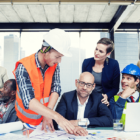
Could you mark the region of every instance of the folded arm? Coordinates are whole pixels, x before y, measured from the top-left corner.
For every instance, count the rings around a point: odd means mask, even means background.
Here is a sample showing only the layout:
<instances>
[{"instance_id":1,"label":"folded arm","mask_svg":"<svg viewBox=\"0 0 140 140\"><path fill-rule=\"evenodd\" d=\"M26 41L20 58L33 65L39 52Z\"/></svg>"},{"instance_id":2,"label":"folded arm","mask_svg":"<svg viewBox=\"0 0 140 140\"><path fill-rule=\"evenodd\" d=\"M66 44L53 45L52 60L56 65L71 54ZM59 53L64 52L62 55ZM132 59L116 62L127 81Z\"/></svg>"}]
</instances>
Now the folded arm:
<instances>
[{"instance_id":1,"label":"folded arm","mask_svg":"<svg viewBox=\"0 0 140 140\"><path fill-rule=\"evenodd\" d=\"M110 102L109 108L112 114L114 120L115 119L121 119L122 113L123 115L123 110L125 106L126 99L124 99L120 97L119 98L115 103L114 98L113 96L112 99L111 97L109 104Z\"/></svg>"}]
</instances>

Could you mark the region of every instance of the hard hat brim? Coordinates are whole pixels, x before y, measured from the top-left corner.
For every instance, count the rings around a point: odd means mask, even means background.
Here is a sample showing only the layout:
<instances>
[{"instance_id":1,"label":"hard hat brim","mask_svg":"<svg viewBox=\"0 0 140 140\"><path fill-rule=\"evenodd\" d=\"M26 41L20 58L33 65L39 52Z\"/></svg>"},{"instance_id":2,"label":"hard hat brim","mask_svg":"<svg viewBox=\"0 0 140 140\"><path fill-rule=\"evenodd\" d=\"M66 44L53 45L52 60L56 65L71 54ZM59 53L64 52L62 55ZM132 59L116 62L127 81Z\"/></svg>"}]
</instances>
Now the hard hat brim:
<instances>
[{"instance_id":1,"label":"hard hat brim","mask_svg":"<svg viewBox=\"0 0 140 140\"><path fill-rule=\"evenodd\" d=\"M62 53L64 56L68 57L72 57L72 54L70 53ZM62 52L58 52L60 53Z\"/></svg>"},{"instance_id":2,"label":"hard hat brim","mask_svg":"<svg viewBox=\"0 0 140 140\"><path fill-rule=\"evenodd\" d=\"M72 57L72 54L69 52L65 52L61 50L55 49L57 51L63 55L67 57Z\"/></svg>"}]
</instances>

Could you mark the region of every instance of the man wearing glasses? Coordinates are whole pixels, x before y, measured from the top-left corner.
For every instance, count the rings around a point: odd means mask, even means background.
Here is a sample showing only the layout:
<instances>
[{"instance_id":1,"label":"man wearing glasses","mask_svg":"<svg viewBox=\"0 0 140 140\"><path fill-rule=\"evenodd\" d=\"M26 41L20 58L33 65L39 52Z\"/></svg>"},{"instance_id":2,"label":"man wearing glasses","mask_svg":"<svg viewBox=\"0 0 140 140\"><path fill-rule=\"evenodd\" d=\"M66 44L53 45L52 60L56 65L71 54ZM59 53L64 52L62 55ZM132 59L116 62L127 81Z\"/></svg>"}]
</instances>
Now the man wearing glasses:
<instances>
[{"instance_id":1,"label":"man wearing glasses","mask_svg":"<svg viewBox=\"0 0 140 140\"><path fill-rule=\"evenodd\" d=\"M112 116L110 111L106 105L101 102L102 96L102 94L98 93L94 90L95 86L96 86L94 82L94 77L91 73L87 72L85 72L80 75L80 78L75 80L75 85L77 89L73 91L68 92L63 94L61 99L57 106L56 111L57 112L70 121L74 126L78 126L78 125L82 126L86 125L89 127L112 127L113 122L112 121ZM58 128L55 124L55 128L58 129Z\"/></svg>"}]
</instances>

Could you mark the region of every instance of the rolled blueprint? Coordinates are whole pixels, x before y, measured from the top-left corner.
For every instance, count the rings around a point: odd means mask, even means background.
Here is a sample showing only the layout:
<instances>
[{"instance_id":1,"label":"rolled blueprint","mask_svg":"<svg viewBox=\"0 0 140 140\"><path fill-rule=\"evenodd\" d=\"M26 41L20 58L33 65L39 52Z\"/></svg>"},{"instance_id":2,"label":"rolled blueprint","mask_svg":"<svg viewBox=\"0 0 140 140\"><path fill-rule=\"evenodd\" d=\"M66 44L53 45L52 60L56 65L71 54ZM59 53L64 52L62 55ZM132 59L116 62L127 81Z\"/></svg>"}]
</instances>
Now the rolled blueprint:
<instances>
[{"instance_id":1,"label":"rolled blueprint","mask_svg":"<svg viewBox=\"0 0 140 140\"><path fill-rule=\"evenodd\" d=\"M23 128L23 123L21 121L17 121L17 122L6 123L4 124L0 124L0 134L4 133L8 133L13 131L22 130Z\"/></svg>"}]
</instances>

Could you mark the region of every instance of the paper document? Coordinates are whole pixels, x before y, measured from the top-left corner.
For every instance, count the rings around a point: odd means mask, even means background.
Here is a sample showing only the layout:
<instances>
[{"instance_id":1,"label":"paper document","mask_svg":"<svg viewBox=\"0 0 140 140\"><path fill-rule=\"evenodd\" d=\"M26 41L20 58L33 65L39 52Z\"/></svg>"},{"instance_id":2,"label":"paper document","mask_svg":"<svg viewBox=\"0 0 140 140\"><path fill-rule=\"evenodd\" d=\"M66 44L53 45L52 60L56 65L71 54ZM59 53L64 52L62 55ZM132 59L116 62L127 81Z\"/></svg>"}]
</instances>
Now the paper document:
<instances>
[{"instance_id":1,"label":"paper document","mask_svg":"<svg viewBox=\"0 0 140 140\"><path fill-rule=\"evenodd\" d=\"M45 133L45 132L41 130L42 125L40 125L30 134L29 138L30 136L30 139L43 140L57 140L55 139L60 140L71 140L69 139L74 140L78 139L81 140L86 140L90 138L92 138L92 136L88 135L90 136L77 136L69 134L68 134L64 131L56 131L52 133L47 129L47 133Z\"/></svg>"},{"instance_id":2,"label":"paper document","mask_svg":"<svg viewBox=\"0 0 140 140\"><path fill-rule=\"evenodd\" d=\"M64 131L56 131L53 133L51 133L48 129L48 131L46 134L45 132L41 130L41 126L43 125L39 125L36 130L33 131L30 135L30 140L107 140L107 138L126 138L126 139L129 138L130 140L132 140L132 139L130 139L132 137L133 138L135 137L135 139L140 139L140 132L138 133L129 133L129 137L128 136L128 134L127 134L123 131L106 130L88 130L89 135L87 136L77 136L69 134L68 134Z\"/></svg>"},{"instance_id":3,"label":"paper document","mask_svg":"<svg viewBox=\"0 0 140 140\"><path fill-rule=\"evenodd\" d=\"M14 131L21 130L23 129L23 125L21 121L17 121L17 122L6 123L4 124L0 124L0 134L7 133Z\"/></svg>"},{"instance_id":4,"label":"paper document","mask_svg":"<svg viewBox=\"0 0 140 140\"><path fill-rule=\"evenodd\" d=\"M0 135L0 140L23 140L27 138L24 136L11 133L8 133L4 135Z\"/></svg>"}]
</instances>

